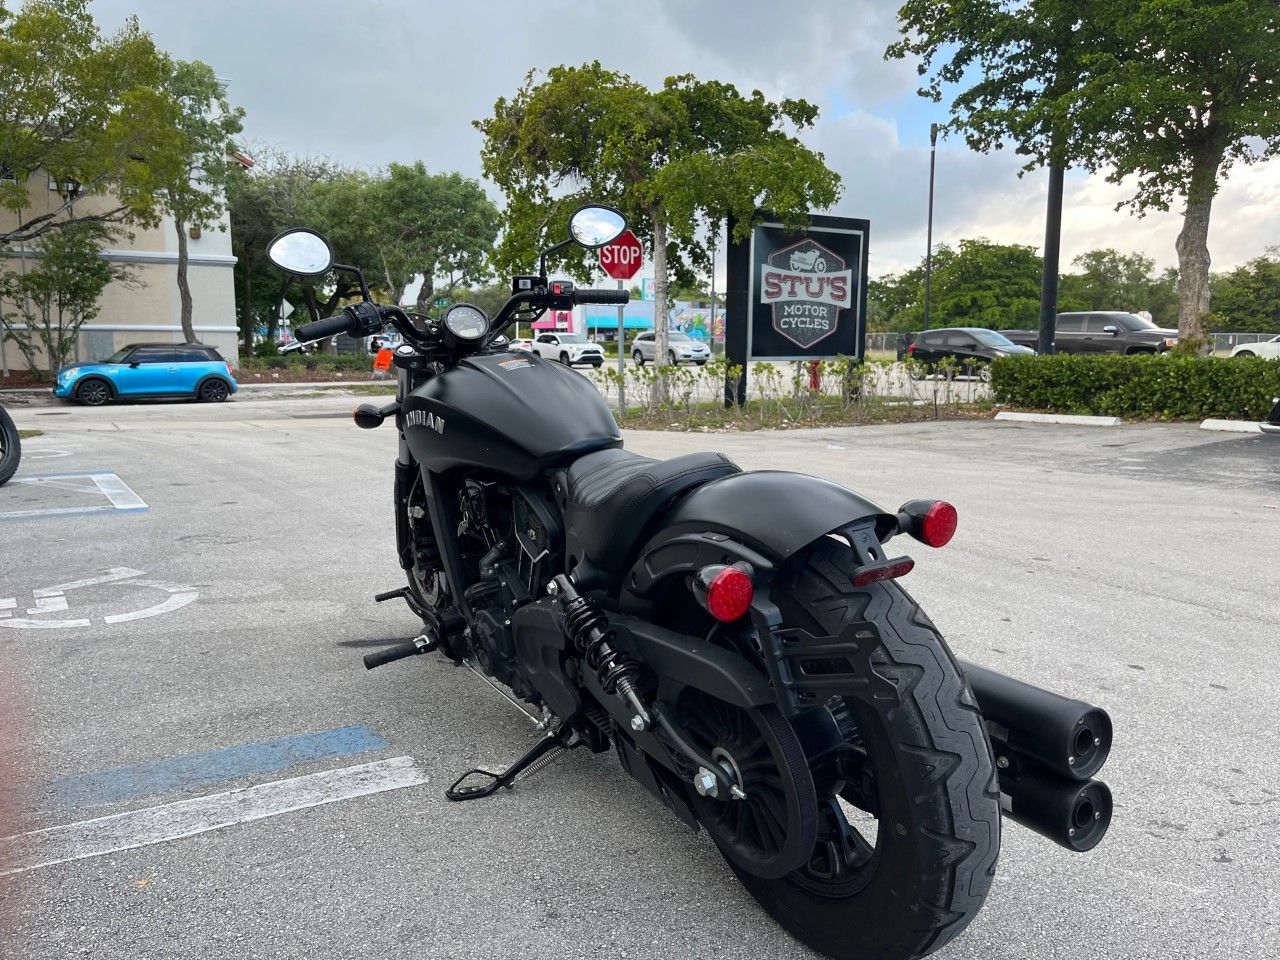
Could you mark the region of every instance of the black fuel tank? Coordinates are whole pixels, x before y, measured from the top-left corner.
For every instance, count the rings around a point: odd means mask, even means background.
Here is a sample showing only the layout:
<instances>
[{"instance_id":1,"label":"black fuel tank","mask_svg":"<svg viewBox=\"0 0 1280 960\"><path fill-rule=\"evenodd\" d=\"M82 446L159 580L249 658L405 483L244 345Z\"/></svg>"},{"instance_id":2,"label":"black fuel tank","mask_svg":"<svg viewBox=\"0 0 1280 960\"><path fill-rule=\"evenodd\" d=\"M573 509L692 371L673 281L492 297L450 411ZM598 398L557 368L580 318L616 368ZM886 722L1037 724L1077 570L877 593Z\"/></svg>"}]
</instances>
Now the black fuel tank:
<instances>
[{"instance_id":1,"label":"black fuel tank","mask_svg":"<svg viewBox=\"0 0 1280 960\"><path fill-rule=\"evenodd\" d=\"M435 473L459 467L485 467L520 480L530 480L549 468L570 462L589 452L622 445L622 437L609 408L594 385L576 371L531 353L502 351L470 356L413 390L403 405L404 428L409 446L418 462Z\"/></svg>"}]
</instances>

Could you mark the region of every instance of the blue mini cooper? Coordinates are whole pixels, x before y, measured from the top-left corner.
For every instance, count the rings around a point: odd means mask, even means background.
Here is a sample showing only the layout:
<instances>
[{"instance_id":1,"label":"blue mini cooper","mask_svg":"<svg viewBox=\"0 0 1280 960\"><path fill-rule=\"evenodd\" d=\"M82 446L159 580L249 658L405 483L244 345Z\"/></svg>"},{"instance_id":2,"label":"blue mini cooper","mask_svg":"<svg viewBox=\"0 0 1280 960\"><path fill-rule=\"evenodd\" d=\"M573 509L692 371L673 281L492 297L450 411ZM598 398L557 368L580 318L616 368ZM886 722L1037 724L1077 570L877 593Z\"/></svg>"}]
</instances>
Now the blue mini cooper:
<instances>
[{"instance_id":1,"label":"blue mini cooper","mask_svg":"<svg viewBox=\"0 0 1280 960\"><path fill-rule=\"evenodd\" d=\"M54 395L92 406L103 405L118 397L149 397L184 396L207 402L224 402L238 387L230 366L213 347L197 343L170 344L133 344L123 347L105 361L79 364L61 369L57 374Z\"/></svg>"}]
</instances>

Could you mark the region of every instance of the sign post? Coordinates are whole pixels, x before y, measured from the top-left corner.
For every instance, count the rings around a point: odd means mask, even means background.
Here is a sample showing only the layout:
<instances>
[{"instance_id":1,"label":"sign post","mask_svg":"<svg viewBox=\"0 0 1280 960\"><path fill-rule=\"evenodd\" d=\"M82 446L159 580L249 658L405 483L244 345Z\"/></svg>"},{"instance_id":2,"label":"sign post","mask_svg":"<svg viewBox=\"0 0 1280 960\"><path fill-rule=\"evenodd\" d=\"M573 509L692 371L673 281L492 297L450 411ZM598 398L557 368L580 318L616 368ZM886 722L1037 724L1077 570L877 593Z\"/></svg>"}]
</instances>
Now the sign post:
<instances>
[{"instance_id":1,"label":"sign post","mask_svg":"<svg viewBox=\"0 0 1280 960\"><path fill-rule=\"evenodd\" d=\"M614 241L599 249L599 263L604 272L618 281L618 290L624 289L624 283L637 273L643 261L643 247L632 231L628 228ZM623 416L626 410L625 393L625 305L619 305L617 336L619 384L619 417Z\"/></svg>"}]
</instances>

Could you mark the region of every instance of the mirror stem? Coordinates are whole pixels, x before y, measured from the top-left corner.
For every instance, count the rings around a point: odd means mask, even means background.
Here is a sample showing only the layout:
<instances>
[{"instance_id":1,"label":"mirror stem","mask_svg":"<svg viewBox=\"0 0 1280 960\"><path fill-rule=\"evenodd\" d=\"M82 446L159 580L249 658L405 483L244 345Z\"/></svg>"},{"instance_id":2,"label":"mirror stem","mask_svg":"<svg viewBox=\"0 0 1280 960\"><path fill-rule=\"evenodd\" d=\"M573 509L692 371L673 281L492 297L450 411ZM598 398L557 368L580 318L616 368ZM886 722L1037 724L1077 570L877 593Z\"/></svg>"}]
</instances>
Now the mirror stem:
<instances>
[{"instance_id":1,"label":"mirror stem","mask_svg":"<svg viewBox=\"0 0 1280 960\"><path fill-rule=\"evenodd\" d=\"M540 276L544 281L547 277L546 260L549 255L569 246L575 241L568 239L543 250L540 256Z\"/></svg>"},{"instance_id":2,"label":"mirror stem","mask_svg":"<svg viewBox=\"0 0 1280 960\"><path fill-rule=\"evenodd\" d=\"M372 302L372 298L370 290L362 270L356 266L334 263L332 269L350 272L356 275L359 283L363 298L367 302Z\"/></svg>"}]
</instances>

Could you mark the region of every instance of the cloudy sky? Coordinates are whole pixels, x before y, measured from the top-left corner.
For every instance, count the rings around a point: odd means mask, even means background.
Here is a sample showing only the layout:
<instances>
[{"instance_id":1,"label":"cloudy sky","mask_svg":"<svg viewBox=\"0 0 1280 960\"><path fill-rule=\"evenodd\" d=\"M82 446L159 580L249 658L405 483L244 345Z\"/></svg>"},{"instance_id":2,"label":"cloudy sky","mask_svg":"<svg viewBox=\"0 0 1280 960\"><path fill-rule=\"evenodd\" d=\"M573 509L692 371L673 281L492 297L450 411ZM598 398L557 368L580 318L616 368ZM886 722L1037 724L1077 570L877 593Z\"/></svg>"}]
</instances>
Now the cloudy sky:
<instances>
[{"instance_id":1,"label":"cloudy sky","mask_svg":"<svg viewBox=\"0 0 1280 960\"><path fill-rule=\"evenodd\" d=\"M325 154L348 164L373 168L391 161L423 160L431 169L480 176L480 138L470 121L488 115L497 97L514 93L527 70L596 59L653 87L672 74L689 73L763 91L768 97L803 97L821 107L818 124L803 136L844 179L844 195L833 212L871 219L871 273L881 275L919 262L925 247L929 123L946 119L945 108L917 97L914 65L882 60L883 48L896 36L895 0L807 0L799 4L746 0L633 0L629 3L586 0L416 0L205 0L201 4L159 0L94 0L94 15L109 30L134 13L162 46L183 59L203 59L231 82L230 95L247 110L247 137L300 154ZM943 141L938 149L934 242L979 237L1038 246L1043 242L1044 173L1018 178L1018 160L1007 151L984 157L959 143ZM1113 208L1130 193L1100 177L1074 172L1068 176L1063 242L1064 263L1084 250L1105 246L1145 253L1161 267L1176 264L1177 212L1138 219ZM1280 161L1234 171L1215 203L1210 241L1215 269L1238 265L1280 242Z\"/></svg>"}]
</instances>

